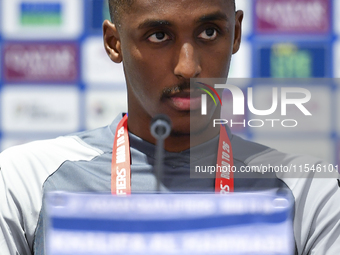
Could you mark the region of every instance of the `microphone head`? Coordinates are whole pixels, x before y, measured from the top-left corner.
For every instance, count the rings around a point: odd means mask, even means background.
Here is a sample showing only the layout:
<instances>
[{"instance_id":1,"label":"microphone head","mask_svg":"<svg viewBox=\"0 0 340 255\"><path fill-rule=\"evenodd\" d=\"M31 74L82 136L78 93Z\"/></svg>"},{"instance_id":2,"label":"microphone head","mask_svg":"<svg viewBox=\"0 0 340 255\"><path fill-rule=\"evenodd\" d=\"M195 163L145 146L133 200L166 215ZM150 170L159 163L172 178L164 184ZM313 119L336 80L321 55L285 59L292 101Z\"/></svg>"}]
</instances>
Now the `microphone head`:
<instances>
[{"instance_id":1,"label":"microphone head","mask_svg":"<svg viewBox=\"0 0 340 255\"><path fill-rule=\"evenodd\" d=\"M157 139L161 139L163 140L169 136L171 131L171 121L169 117L167 115L163 114L157 114L152 120L150 126L150 131L153 137Z\"/></svg>"}]
</instances>

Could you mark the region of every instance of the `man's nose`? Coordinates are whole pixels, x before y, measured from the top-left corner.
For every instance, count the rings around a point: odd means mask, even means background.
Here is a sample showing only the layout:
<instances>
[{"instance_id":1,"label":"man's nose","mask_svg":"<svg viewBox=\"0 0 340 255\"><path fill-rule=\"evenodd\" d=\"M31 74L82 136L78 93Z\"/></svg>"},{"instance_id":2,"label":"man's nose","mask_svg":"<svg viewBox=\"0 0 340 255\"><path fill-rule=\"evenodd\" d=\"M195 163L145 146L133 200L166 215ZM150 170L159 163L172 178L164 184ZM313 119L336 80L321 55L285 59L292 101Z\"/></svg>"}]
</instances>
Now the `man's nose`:
<instances>
[{"instance_id":1,"label":"man's nose","mask_svg":"<svg viewBox=\"0 0 340 255\"><path fill-rule=\"evenodd\" d=\"M188 43L184 43L181 47L180 49L178 61L175 67L174 72L175 76L180 76L186 79L194 78L198 76L201 72L202 71L199 59L199 57L192 44Z\"/></svg>"}]
</instances>

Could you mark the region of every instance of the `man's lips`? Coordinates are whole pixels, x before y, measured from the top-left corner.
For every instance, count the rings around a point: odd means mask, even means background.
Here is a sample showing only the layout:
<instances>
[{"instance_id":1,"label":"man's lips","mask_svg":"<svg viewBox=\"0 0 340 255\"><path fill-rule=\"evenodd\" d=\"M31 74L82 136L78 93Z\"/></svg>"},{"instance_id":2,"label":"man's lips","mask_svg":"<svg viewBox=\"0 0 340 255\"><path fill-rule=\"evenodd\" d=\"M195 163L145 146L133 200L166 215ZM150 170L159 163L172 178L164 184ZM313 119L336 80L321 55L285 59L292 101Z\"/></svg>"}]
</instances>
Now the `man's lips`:
<instances>
[{"instance_id":1,"label":"man's lips","mask_svg":"<svg viewBox=\"0 0 340 255\"><path fill-rule=\"evenodd\" d=\"M199 108L201 103L201 98L193 98L171 97L170 99L172 103L178 110L185 111L195 110Z\"/></svg>"},{"instance_id":2,"label":"man's lips","mask_svg":"<svg viewBox=\"0 0 340 255\"><path fill-rule=\"evenodd\" d=\"M200 108L201 102L201 94L196 92L193 92L189 90L186 90L175 93L171 93L173 94L167 96L171 103L177 110L184 111L196 110Z\"/></svg>"}]
</instances>

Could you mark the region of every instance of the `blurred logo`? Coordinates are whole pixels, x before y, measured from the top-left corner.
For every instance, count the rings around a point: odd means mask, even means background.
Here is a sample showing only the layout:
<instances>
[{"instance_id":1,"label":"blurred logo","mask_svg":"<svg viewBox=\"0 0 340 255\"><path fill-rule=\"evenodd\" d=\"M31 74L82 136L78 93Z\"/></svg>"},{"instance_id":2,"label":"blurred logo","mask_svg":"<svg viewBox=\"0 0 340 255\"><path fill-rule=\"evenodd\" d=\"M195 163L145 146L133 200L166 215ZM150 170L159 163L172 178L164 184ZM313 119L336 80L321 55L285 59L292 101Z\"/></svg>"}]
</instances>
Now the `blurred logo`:
<instances>
[{"instance_id":1,"label":"blurred logo","mask_svg":"<svg viewBox=\"0 0 340 255\"><path fill-rule=\"evenodd\" d=\"M320 78L330 76L330 68L328 68L328 57L329 45L325 42L315 42L311 41L309 42L281 43L274 43L270 45L262 44L258 49L259 65L256 69L257 75L261 77L284 78L313 78L311 77Z\"/></svg>"},{"instance_id":2,"label":"blurred logo","mask_svg":"<svg viewBox=\"0 0 340 255\"><path fill-rule=\"evenodd\" d=\"M26 26L60 26L62 23L62 7L60 3L36 2L23 2L20 6L20 15L21 13L20 19L21 25Z\"/></svg>"},{"instance_id":3,"label":"blurred logo","mask_svg":"<svg viewBox=\"0 0 340 255\"><path fill-rule=\"evenodd\" d=\"M34 121L40 121L61 122L65 122L67 121L69 117L65 112L57 111L54 109L40 102L28 101L26 102L18 102L18 103L14 109L13 109L15 114L13 116L18 119L24 119Z\"/></svg>"},{"instance_id":4,"label":"blurred logo","mask_svg":"<svg viewBox=\"0 0 340 255\"><path fill-rule=\"evenodd\" d=\"M303 78L312 77L312 68L313 60L311 54L306 50L298 49L297 45L291 44L275 44L272 48L272 52L270 61L271 63L271 77L276 78Z\"/></svg>"},{"instance_id":5,"label":"blurred logo","mask_svg":"<svg viewBox=\"0 0 340 255\"><path fill-rule=\"evenodd\" d=\"M78 61L77 63L78 55L76 45L68 43L63 44L53 43L40 44L32 43L10 44L5 46L4 53L4 73L7 81L45 81L72 82L76 80L78 76Z\"/></svg>"},{"instance_id":6,"label":"blurred logo","mask_svg":"<svg viewBox=\"0 0 340 255\"><path fill-rule=\"evenodd\" d=\"M330 16L330 6L331 4L329 0L257 0L255 9L256 17L256 26L258 31L268 33L284 33L288 32L301 33L326 33L330 28L330 19L326 18Z\"/></svg>"},{"instance_id":7,"label":"blurred logo","mask_svg":"<svg viewBox=\"0 0 340 255\"><path fill-rule=\"evenodd\" d=\"M6 88L3 92L3 108L1 113L2 117L2 127L5 132L59 132L73 132L78 130L79 122L79 94L75 88L45 87L41 86L27 87L23 88L19 86L13 86Z\"/></svg>"}]
</instances>

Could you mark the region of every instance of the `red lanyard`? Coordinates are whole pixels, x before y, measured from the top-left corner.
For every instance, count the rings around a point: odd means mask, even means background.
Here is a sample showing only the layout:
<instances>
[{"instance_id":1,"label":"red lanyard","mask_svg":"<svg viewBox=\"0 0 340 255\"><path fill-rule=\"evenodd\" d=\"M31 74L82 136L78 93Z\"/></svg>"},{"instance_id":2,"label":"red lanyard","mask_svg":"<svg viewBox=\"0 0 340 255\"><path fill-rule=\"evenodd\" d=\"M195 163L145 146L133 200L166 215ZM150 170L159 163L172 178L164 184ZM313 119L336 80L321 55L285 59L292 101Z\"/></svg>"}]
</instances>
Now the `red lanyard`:
<instances>
[{"instance_id":1,"label":"red lanyard","mask_svg":"<svg viewBox=\"0 0 340 255\"><path fill-rule=\"evenodd\" d=\"M233 161L233 155L232 150L231 143L229 138L225 127L221 125L220 128L220 133L218 147L217 164L216 171L215 188L215 192L223 194L235 191L234 190L234 179L233 172L234 168ZM220 170L219 171L218 166L221 166Z\"/></svg>"},{"instance_id":2,"label":"red lanyard","mask_svg":"<svg viewBox=\"0 0 340 255\"><path fill-rule=\"evenodd\" d=\"M128 133L127 124L127 119L128 115L126 114L119 123L117 127L115 135L112 155L111 174L111 193L113 194L122 195L131 194L131 184L130 149Z\"/></svg>"},{"instance_id":3,"label":"red lanyard","mask_svg":"<svg viewBox=\"0 0 340 255\"><path fill-rule=\"evenodd\" d=\"M111 193L117 195L126 195L131 194L131 173L130 148L127 124L127 113L119 123L116 130L113 147L111 171ZM215 192L223 194L235 191L234 190L233 165L233 155L230 140L225 128L221 125L219 138L215 185Z\"/></svg>"}]
</instances>

